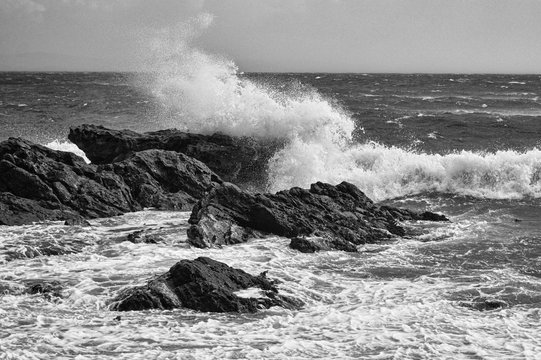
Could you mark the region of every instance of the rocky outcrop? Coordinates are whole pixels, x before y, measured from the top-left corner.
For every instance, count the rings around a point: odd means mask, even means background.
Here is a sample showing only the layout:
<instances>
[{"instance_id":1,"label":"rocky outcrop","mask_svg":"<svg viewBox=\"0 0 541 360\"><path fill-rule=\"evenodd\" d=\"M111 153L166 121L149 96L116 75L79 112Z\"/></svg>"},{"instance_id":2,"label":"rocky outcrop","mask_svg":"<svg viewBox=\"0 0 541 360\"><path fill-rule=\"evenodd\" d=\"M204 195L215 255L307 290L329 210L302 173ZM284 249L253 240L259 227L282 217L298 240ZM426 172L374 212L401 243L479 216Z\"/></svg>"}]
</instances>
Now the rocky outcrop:
<instances>
[{"instance_id":1,"label":"rocky outcrop","mask_svg":"<svg viewBox=\"0 0 541 360\"><path fill-rule=\"evenodd\" d=\"M217 182L221 182L218 176L199 161L175 152L154 150L150 150L132 154L120 162L111 165L99 166L86 164L83 159L69 152L56 151L21 139L10 138L0 144L0 225L17 225L46 220L66 220L72 224L82 223L82 218L110 217L148 207L189 210L198 199Z\"/></svg>"},{"instance_id":2,"label":"rocky outcrop","mask_svg":"<svg viewBox=\"0 0 541 360\"><path fill-rule=\"evenodd\" d=\"M287 308L298 308L302 302L278 294L275 284L267 279L265 273L255 276L249 274L239 269L232 268L225 264L206 257L200 257L192 261L188 260L181 260L166 273L150 281L146 285L122 290L115 298L110 306L111 310L122 311L156 309L163 309L186 308L208 312L254 312L258 310L275 306L281 306ZM242 296L240 291L258 287L260 293L257 297L251 296Z\"/></svg>"},{"instance_id":3,"label":"rocky outcrop","mask_svg":"<svg viewBox=\"0 0 541 360\"><path fill-rule=\"evenodd\" d=\"M412 211L376 205L362 192L352 184L345 182L335 186L319 182L311 185L310 189L294 188L274 194L251 194L230 183L224 183L216 187L206 196L199 201L193 210L189 221L191 226L188 230L188 241L193 245L199 247L208 247L214 245L224 245L244 242L250 238L271 234L294 238L294 247L308 251L335 249L355 251L357 245L376 242L396 236L405 236L405 229L396 222L407 220L434 220L443 221L447 218L429 212L421 214ZM313 239L302 239L310 235Z\"/></svg>"},{"instance_id":4,"label":"rocky outcrop","mask_svg":"<svg viewBox=\"0 0 541 360\"><path fill-rule=\"evenodd\" d=\"M111 173L120 176L130 191L131 198L142 207L151 207L163 209L191 210L196 201L203 197L210 188L216 183L222 183L221 179L206 166L202 163L181 153L159 150L147 150L132 154L122 161L111 164L98 166L98 173Z\"/></svg>"},{"instance_id":5,"label":"rocky outcrop","mask_svg":"<svg viewBox=\"0 0 541 360\"><path fill-rule=\"evenodd\" d=\"M114 130L94 125L81 125L70 129L68 138L80 148L93 163L98 164L112 163L125 159L130 153L150 149L157 149L168 150L182 153L201 161L226 181L233 182L245 188L262 188L266 183L266 169L268 161L277 150L283 145L281 141L274 140L256 139L248 137L233 137L222 134L205 135L188 133L172 129L140 134L129 130Z\"/></svg>"}]
</instances>

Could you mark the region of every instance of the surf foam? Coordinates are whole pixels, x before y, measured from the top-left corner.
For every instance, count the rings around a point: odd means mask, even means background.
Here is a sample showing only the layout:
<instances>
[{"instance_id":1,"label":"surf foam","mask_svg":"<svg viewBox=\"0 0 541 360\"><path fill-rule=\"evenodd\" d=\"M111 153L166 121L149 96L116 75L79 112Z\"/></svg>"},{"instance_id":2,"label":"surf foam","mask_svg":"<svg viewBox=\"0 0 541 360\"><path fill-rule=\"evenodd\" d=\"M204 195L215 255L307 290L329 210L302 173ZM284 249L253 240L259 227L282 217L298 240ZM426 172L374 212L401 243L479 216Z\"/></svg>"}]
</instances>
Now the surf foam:
<instances>
[{"instance_id":1,"label":"surf foam","mask_svg":"<svg viewBox=\"0 0 541 360\"><path fill-rule=\"evenodd\" d=\"M79 148L76 145L69 141L61 141L57 139L44 145L45 146L51 149L61 151L74 153L76 155L82 158L86 163L90 163L90 160L87 158L85 153Z\"/></svg>"},{"instance_id":2,"label":"surf foam","mask_svg":"<svg viewBox=\"0 0 541 360\"><path fill-rule=\"evenodd\" d=\"M307 186L316 181L323 181L337 183L345 180L354 183L376 201L407 195L429 192L453 193L478 197L502 199L508 198L541 197L541 151L537 149L522 153L511 150L485 154L464 151L446 155L417 153L394 147L389 147L376 143L371 143L342 147L335 144L327 144L304 142L293 140L289 145L274 156L270 166L271 190L275 191L293 186Z\"/></svg>"},{"instance_id":3,"label":"surf foam","mask_svg":"<svg viewBox=\"0 0 541 360\"><path fill-rule=\"evenodd\" d=\"M202 133L220 132L235 136L241 135L287 139L287 145L273 157L269 164L269 191L276 191L296 186L306 187L316 181L336 183L346 180L355 184L375 200L380 200L429 191L446 192L490 198L518 198L526 196L541 197L540 173L541 153L538 149L527 152L501 151L491 154L464 152L442 156L417 153L394 147L388 147L375 143L353 144L352 133L355 127L353 119L342 109L323 97L315 89L286 83L281 87L264 85L238 75L238 69L233 61L197 49L192 45L198 35L212 24L212 16L203 14L173 30L160 33L153 41L151 66L154 70L147 84L150 90L163 106L162 127L175 127L187 131Z\"/></svg>"}]
</instances>

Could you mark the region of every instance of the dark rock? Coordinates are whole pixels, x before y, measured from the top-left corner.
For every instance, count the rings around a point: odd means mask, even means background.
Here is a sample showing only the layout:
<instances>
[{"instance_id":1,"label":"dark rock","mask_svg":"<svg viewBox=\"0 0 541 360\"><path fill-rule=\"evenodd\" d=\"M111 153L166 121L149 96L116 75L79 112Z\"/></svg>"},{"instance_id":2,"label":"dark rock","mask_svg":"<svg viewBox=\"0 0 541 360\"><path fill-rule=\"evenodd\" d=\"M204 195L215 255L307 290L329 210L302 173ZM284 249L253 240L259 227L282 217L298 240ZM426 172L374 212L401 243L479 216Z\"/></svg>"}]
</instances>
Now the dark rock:
<instances>
[{"instance_id":1,"label":"dark rock","mask_svg":"<svg viewBox=\"0 0 541 360\"><path fill-rule=\"evenodd\" d=\"M491 299L484 297L477 297L468 302L460 302L459 305L469 308L473 310L482 311L489 311L501 309L506 308L509 306L505 301L497 299Z\"/></svg>"},{"instance_id":2,"label":"dark rock","mask_svg":"<svg viewBox=\"0 0 541 360\"><path fill-rule=\"evenodd\" d=\"M232 268L225 264L205 257L201 257L192 261L188 260L182 260L176 264L166 273L150 281L144 286L125 289L118 294L111 305L111 310L122 311L156 309L188 308L201 311L212 312L254 312L259 309L280 306L287 308L297 308L301 306L302 302L278 294L275 284L267 279L265 273L255 276L249 274L241 270ZM254 287L261 289L264 294L258 297L240 297L234 292Z\"/></svg>"},{"instance_id":3,"label":"dark rock","mask_svg":"<svg viewBox=\"0 0 541 360\"><path fill-rule=\"evenodd\" d=\"M50 220L71 219L76 218L75 214L88 218L113 216L140 209L140 206L131 199L129 190L120 177L112 173L97 173L94 168L88 165L79 157L71 153L52 150L25 140L12 138L0 144L0 193L12 193L3 195L11 199L3 204L7 210L21 215L14 217L8 217L1 223L15 225L28 222L34 213L39 220L46 219ZM10 195L31 201L21 200L21 204ZM68 212L70 216L64 217L63 212ZM53 210L50 214L47 210Z\"/></svg>"},{"instance_id":4,"label":"dark rock","mask_svg":"<svg viewBox=\"0 0 541 360\"><path fill-rule=\"evenodd\" d=\"M120 176L130 190L132 199L143 207L151 207L163 209L190 210L198 199L202 198L209 189L213 186L214 182L221 183L221 179L204 164L181 153L159 150L147 150L132 154L125 160L111 164L97 167L99 172L110 172Z\"/></svg>"},{"instance_id":5,"label":"dark rock","mask_svg":"<svg viewBox=\"0 0 541 360\"><path fill-rule=\"evenodd\" d=\"M201 161L226 181L233 182L246 188L263 188L266 184L266 172L268 160L283 146L283 141L249 138L251 137L233 137L218 133L211 135L191 134L172 129L140 134L129 130L114 130L94 125L81 125L70 129L69 139L85 152L86 156L95 164L103 164L116 162L125 159L130 153L150 149L156 149L169 150L182 153Z\"/></svg>"},{"instance_id":6,"label":"dark rock","mask_svg":"<svg viewBox=\"0 0 541 360\"><path fill-rule=\"evenodd\" d=\"M386 206L381 206L381 209L388 212L396 219L400 221L432 221L439 222L450 221L445 215L431 212L427 211L420 213L406 209L396 208L384 205Z\"/></svg>"},{"instance_id":7,"label":"dark rock","mask_svg":"<svg viewBox=\"0 0 541 360\"><path fill-rule=\"evenodd\" d=\"M77 221L83 217L71 209L58 203L52 202L31 200L16 196L8 192L0 192L0 225L18 225L44 221L45 220L65 220L65 219Z\"/></svg>"},{"instance_id":8,"label":"dark rock","mask_svg":"<svg viewBox=\"0 0 541 360\"><path fill-rule=\"evenodd\" d=\"M356 246L349 242L343 239L339 238L334 238L328 239L324 237L292 237L289 247L304 253L312 253L320 251L337 250L341 250L349 252L356 252L357 250Z\"/></svg>"},{"instance_id":9,"label":"dark rock","mask_svg":"<svg viewBox=\"0 0 541 360\"><path fill-rule=\"evenodd\" d=\"M0 225L17 225L46 220L65 220L69 224L85 224L83 219L114 216L148 207L188 210L216 182L222 181L201 162L178 153L170 151L150 150L129 155L125 160L111 165L100 166L88 165L79 157L72 153L53 150L30 142L26 140L12 138L0 143Z\"/></svg>"},{"instance_id":10,"label":"dark rock","mask_svg":"<svg viewBox=\"0 0 541 360\"><path fill-rule=\"evenodd\" d=\"M339 249L347 251L355 251L355 245L375 242L406 234L403 228L396 221L421 219L427 217L411 211L378 206L354 185L344 182L336 186L319 182L311 185L311 189L294 188L274 194L251 194L230 183L224 183L210 191L208 195L201 199L194 208L189 221L192 225L188 230L188 242L195 246L202 247L243 242L250 238L271 234L287 237L298 237L315 236L322 239L310 241L296 240L293 244L308 251L319 249Z\"/></svg>"},{"instance_id":11,"label":"dark rock","mask_svg":"<svg viewBox=\"0 0 541 360\"><path fill-rule=\"evenodd\" d=\"M127 241L134 243L139 243L156 244L163 241L163 240L164 239L157 235L148 233L144 230L139 230L132 233L128 234L127 239Z\"/></svg>"},{"instance_id":12,"label":"dark rock","mask_svg":"<svg viewBox=\"0 0 541 360\"><path fill-rule=\"evenodd\" d=\"M55 281L50 281L32 280L27 283L27 288L26 292L29 294L42 294L46 298L50 300L54 298L60 298L61 296L62 287L60 283Z\"/></svg>"}]
</instances>

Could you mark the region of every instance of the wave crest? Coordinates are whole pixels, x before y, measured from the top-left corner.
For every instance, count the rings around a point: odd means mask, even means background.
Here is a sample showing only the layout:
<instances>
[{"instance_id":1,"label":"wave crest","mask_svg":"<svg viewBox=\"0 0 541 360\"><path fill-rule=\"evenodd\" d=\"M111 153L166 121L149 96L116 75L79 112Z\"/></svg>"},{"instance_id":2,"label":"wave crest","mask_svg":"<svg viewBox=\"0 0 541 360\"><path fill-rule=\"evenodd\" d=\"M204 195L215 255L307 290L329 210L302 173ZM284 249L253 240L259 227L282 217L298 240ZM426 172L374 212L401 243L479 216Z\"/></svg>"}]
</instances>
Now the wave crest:
<instances>
[{"instance_id":1,"label":"wave crest","mask_svg":"<svg viewBox=\"0 0 541 360\"><path fill-rule=\"evenodd\" d=\"M430 192L451 193L484 198L501 199L516 199L526 197L541 198L541 150L535 149L523 153L510 150L484 154L468 151L463 151L446 155L417 153L394 147L390 147L371 142L366 144L343 147L332 144L328 147L318 143L306 143L294 141L272 158L270 168L271 190L275 191L293 186L306 186L315 181L323 181L334 183L346 180L355 184L372 198L379 201L402 196Z\"/></svg>"},{"instance_id":2,"label":"wave crest","mask_svg":"<svg viewBox=\"0 0 541 360\"><path fill-rule=\"evenodd\" d=\"M287 139L286 146L273 157L269 164L269 191L276 191L296 186L306 186L316 181L336 183L346 180L355 184L376 201L429 191L447 192L489 198L541 197L540 169L541 165L541 152L536 149L527 152L501 151L491 154L484 154L465 151L446 155L418 153L374 143L353 144L352 134L356 124L345 110L325 99L315 89L287 84L273 86L257 83L238 74L238 69L233 61L197 49L192 44L199 34L211 24L212 16L204 14L174 29L163 32L153 40L151 67L153 71L146 85L164 108L159 127L175 127L185 131L204 133L222 132L229 135Z\"/></svg>"}]
</instances>

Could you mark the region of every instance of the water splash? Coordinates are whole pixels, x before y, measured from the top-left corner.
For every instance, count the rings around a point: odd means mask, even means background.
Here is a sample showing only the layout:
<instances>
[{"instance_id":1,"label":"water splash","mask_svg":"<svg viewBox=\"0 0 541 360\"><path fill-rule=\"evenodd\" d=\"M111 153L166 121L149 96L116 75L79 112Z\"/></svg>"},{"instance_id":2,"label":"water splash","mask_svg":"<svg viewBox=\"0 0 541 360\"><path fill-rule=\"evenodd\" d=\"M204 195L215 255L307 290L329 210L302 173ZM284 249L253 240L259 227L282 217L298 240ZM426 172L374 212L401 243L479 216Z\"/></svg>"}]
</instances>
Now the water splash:
<instances>
[{"instance_id":1,"label":"water splash","mask_svg":"<svg viewBox=\"0 0 541 360\"><path fill-rule=\"evenodd\" d=\"M236 136L246 135L251 136L308 140L317 137L330 137L339 142L350 139L354 124L352 120L344 111L325 99L314 89L296 84L287 84L287 86L273 86L255 82L241 76L235 63L223 57L207 53L191 45L197 36L211 24L212 16L203 14L176 28L161 32L151 42L152 57L148 60L153 70L147 85L148 89L158 100L165 110L161 120L163 126L171 126L192 132L207 133L220 132Z\"/></svg>"},{"instance_id":2,"label":"water splash","mask_svg":"<svg viewBox=\"0 0 541 360\"><path fill-rule=\"evenodd\" d=\"M317 180L336 183L346 180L356 184L372 198L379 200L429 191L446 192L490 198L541 197L540 169L541 165L541 152L536 149L522 153L507 151L485 154L464 151L459 153L444 155L418 153L394 147L387 147L376 143L354 144L352 135L356 124L346 111L318 93L315 89L298 84L283 84L276 86L256 82L239 75L237 66L231 60L202 51L194 46L195 39L212 24L212 15L203 14L175 28L161 32L151 42L151 67L153 71L145 84L164 109L159 127L175 127L187 131L201 133L221 132L229 135L287 139L286 146L273 157L269 164L269 191L276 191L296 186L306 187Z\"/></svg>"},{"instance_id":3,"label":"water splash","mask_svg":"<svg viewBox=\"0 0 541 360\"><path fill-rule=\"evenodd\" d=\"M274 156L270 166L271 190L278 190L294 186L307 186L314 181L323 181L334 183L346 180L355 184L375 200L381 200L426 192L450 193L484 198L503 199L517 199L525 197L541 198L541 150L535 149L523 153L510 150L487 154L465 151L445 155L418 153L395 147L389 147L376 143L342 146L332 143L315 141L306 143L294 141Z\"/></svg>"},{"instance_id":4,"label":"water splash","mask_svg":"<svg viewBox=\"0 0 541 360\"><path fill-rule=\"evenodd\" d=\"M90 163L90 160L87 158L85 153L76 145L69 141L59 140L57 139L55 140L43 145L51 149L61 151L67 152L71 152L78 156L83 158L83 159L86 163Z\"/></svg>"}]
</instances>

